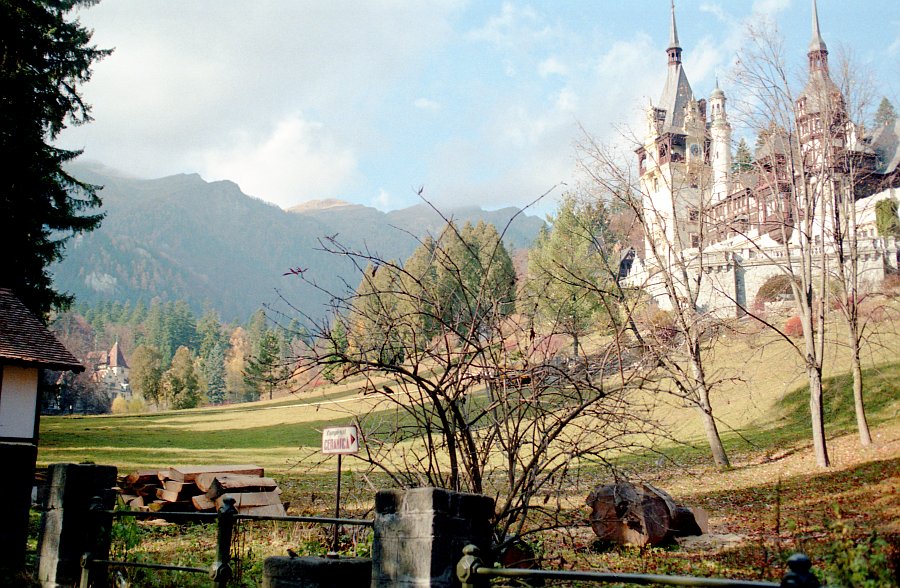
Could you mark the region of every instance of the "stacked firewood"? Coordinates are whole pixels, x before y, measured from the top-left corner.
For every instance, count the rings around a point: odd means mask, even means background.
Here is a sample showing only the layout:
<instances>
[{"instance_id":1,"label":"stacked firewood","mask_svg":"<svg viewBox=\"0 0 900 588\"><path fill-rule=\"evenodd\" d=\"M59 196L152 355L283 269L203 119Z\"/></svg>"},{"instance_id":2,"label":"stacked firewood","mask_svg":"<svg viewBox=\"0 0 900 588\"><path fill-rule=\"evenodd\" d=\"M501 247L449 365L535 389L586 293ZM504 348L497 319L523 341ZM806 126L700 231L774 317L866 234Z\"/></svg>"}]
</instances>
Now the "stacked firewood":
<instances>
[{"instance_id":1,"label":"stacked firewood","mask_svg":"<svg viewBox=\"0 0 900 588\"><path fill-rule=\"evenodd\" d=\"M223 466L181 466L150 470L143 470L132 473L120 480L120 497L123 504L134 510L143 510L157 512L170 512L215 511L223 506L226 495L235 499L235 505L240 513L271 516L285 516L285 506L281 501L281 492L276 481L264 476L263 468L252 465L227 465Z\"/></svg>"}]
</instances>

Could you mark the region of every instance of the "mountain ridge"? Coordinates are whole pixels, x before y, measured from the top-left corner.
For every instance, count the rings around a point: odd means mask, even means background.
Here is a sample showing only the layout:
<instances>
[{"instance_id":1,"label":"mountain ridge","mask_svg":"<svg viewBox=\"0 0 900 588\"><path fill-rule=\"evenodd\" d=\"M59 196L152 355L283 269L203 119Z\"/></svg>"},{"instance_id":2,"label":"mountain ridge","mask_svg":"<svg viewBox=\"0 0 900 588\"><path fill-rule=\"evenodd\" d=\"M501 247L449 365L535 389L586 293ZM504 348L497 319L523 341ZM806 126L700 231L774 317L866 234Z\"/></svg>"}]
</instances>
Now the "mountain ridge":
<instances>
[{"instance_id":1,"label":"mountain ridge","mask_svg":"<svg viewBox=\"0 0 900 588\"><path fill-rule=\"evenodd\" d=\"M237 184L228 180L207 182L198 174L180 174L148 180L115 174L108 169L75 164L70 171L80 180L104 186L100 193L106 218L98 230L73 238L67 245L65 258L51 268L57 288L75 294L78 301L93 304L104 300L117 301L186 300L196 312L214 307L225 320L244 320L262 305L288 300L303 314L315 319L324 317L330 297L356 285L359 279L350 260L324 252L322 239L329 236L350 249L367 250L384 259L405 260L425 234L435 234L444 225L440 215L425 204L388 212L357 204L313 206L300 211L285 209L243 193ZM545 222L535 216L519 215L511 224L504 240L510 248L528 247ZM517 209L490 211L469 207L446 211L446 216L461 222L492 222L501 230ZM305 267L303 278L288 273L294 267Z\"/></svg>"}]
</instances>

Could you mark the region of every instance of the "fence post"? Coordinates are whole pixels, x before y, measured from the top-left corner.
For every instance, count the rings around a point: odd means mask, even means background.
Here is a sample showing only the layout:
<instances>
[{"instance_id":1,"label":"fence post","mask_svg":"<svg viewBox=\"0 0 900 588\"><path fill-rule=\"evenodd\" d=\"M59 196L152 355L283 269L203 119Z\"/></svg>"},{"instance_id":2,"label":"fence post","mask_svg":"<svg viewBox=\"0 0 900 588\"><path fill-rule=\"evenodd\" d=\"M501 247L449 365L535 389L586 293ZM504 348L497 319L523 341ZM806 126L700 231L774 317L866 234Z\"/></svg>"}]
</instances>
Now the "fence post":
<instances>
[{"instance_id":1,"label":"fence post","mask_svg":"<svg viewBox=\"0 0 900 588\"><path fill-rule=\"evenodd\" d=\"M53 588L77 585L82 575L81 559L85 552L91 552L97 559L108 559L110 525L108 515L101 516L95 511L110 509L115 505L115 493L112 489L115 484L117 471L115 467L89 464L52 464L49 470L48 481L49 487L46 508L42 518L39 551L38 580L44 588Z\"/></svg>"},{"instance_id":2,"label":"fence post","mask_svg":"<svg viewBox=\"0 0 900 588\"><path fill-rule=\"evenodd\" d=\"M217 525L217 560L211 569L210 576L216 588L226 588L228 583L232 576L232 571L230 566L232 537L235 523L235 516L238 512L235 506L235 499L230 496L225 496L222 507L218 510Z\"/></svg>"},{"instance_id":3,"label":"fence post","mask_svg":"<svg viewBox=\"0 0 900 588\"><path fill-rule=\"evenodd\" d=\"M478 546L483 554L489 553L491 542L491 520L495 503L490 497L449 491L437 488L415 488L406 490L387 490L376 493L376 510L372 556L372 588L405 588L413 586L429 586L433 588L451 588L459 586L456 571L459 555L467 544ZM468 582L481 585L483 580L471 578Z\"/></svg>"},{"instance_id":4,"label":"fence post","mask_svg":"<svg viewBox=\"0 0 900 588\"><path fill-rule=\"evenodd\" d=\"M784 588L819 588L820 584L819 580L811 571L812 564L809 558L804 554L800 553L796 553L789 557L787 562L789 569L782 578L781 585Z\"/></svg>"}]
</instances>

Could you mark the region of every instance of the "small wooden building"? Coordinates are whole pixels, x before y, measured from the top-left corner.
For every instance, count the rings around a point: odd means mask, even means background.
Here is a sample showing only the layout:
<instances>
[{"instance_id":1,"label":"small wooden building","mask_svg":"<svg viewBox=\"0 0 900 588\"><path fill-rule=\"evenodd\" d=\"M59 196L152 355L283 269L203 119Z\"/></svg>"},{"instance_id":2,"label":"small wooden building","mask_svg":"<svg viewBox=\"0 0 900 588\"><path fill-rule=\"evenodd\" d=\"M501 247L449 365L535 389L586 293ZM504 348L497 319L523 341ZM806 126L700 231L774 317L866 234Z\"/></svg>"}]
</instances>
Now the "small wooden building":
<instances>
[{"instance_id":1,"label":"small wooden building","mask_svg":"<svg viewBox=\"0 0 900 588\"><path fill-rule=\"evenodd\" d=\"M38 386L41 369L83 371L84 367L24 305L10 289L0 288L0 463L4 464L4 483L0 485L0 502L7 510L0 528L0 565L7 567L20 567L24 562L29 512L36 460L40 409Z\"/></svg>"}]
</instances>

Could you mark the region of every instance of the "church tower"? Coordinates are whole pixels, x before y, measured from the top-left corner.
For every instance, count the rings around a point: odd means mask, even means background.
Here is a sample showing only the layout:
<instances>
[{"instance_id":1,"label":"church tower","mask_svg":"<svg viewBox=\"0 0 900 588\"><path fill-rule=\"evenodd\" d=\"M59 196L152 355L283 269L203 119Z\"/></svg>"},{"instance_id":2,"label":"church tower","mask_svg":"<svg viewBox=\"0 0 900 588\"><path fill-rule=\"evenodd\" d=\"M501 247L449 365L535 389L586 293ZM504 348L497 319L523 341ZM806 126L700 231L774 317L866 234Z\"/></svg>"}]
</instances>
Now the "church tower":
<instances>
[{"instance_id":1,"label":"church tower","mask_svg":"<svg viewBox=\"0 0 900 588\"><path fill-rule=\"evenodd\" d=\"M725 104L726 100L724 92L720 89L717 78L715 88L710 96L709 107L711 120L709 130L711 142L711 162L713 178L712 183L712 203L714 204L722 200L731 192L731 181L732 156L731 147L731 126L728 121Z\"/></svg>"},{"instance_id":2,"label":"church tower","mask_svg":"<svg viewBox=\"0 0 900 588\"><path fill-rule=\"evenodd\" d=\"M645 243L645 257L667 259L673 254L700 245L699 221L702 207L702 192L710 189L708 168L709 146L706 129L706 100L696 101L682 65L682 49L679 41L673 0L671 7L670 38L667 50L667 79L657 106L650 105L647 111L645 133L642 146L637 150L644 214L647 224Z\"/></svg>"}]
</instances>

